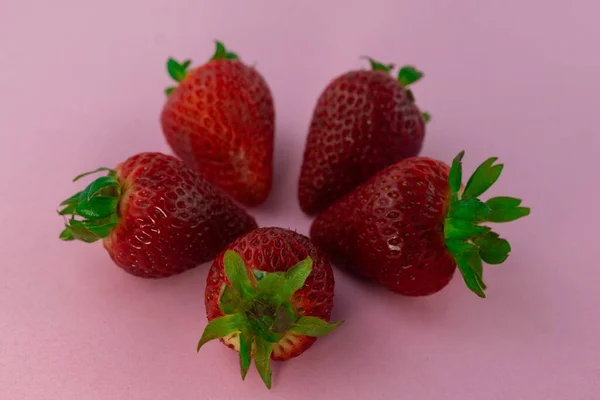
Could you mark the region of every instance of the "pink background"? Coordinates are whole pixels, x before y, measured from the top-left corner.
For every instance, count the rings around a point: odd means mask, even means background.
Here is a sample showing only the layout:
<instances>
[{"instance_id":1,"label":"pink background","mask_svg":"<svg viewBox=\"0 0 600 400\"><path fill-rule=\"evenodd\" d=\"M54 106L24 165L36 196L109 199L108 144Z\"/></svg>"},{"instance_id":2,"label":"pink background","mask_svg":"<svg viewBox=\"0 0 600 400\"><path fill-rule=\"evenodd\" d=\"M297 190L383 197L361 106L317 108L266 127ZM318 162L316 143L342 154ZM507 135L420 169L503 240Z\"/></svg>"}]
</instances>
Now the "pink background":
<instances>
[{"instance_id":1,"label":"pink background","mask_svg":"<svg viewBox=\"0 0 600 400\"><path fill-rule=\"evenodd\" d=\"M579 400L600 398L600 341L598 225L598 186L600 69L598 7L597 0L558 2L528 0L310 1L275 1L61 0L47 1L1 0L0 5L0 191L2 195L0 245L0 399L112 399L394 399ZM300 358L274 366L274 389L267 393L253 368L246 382L240 381L236 354L217 343L208 344L198 356L194 347L205 324L203 294L207 265L171 279L149 281L129 276L113 266L100 244L62 243L57 238L62 222L55 212L58 203L80 187L69 182L75 174L100 166L111 166L138 151L168 151L157 121L168 80L164 65L168 55L203 63L210 55L217 37L263 72L273 91L277 108L276 183L269 202L253 212L262 226L277 225L307 233L310 221L300 213L295 197L303 142L316 98L329 79L346 70L366 66L357 58L365 53L386 62L414 63L427 73L414 90L420 105L433 114L423 154L449 161L461 149L466 149L466 171L493 154L507 165L493 193L519 196L534 210L529 218L498 228L513 244L513 253L506 264L485 269L489 299L479 300L457 277L442 293L423 299L404 298L336 272L335 318L347 321L335 334L323 339Z\"/></svg>"}]
</instances>

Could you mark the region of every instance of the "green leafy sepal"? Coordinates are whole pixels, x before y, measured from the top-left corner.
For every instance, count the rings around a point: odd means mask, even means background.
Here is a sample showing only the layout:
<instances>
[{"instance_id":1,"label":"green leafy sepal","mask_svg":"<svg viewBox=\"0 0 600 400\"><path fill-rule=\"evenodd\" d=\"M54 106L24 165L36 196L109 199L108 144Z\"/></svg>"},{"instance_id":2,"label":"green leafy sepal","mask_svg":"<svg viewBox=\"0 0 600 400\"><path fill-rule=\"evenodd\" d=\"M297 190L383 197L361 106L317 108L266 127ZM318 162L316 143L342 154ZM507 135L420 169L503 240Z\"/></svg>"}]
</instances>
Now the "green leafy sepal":
<instances>
[{"instance_id":1,"label":"green leafy sepal","mask_svg":"<svg viewBox=\"0 0 600 400\"><path fill-rule=\"evenodd\" d=\"M224 253L224 263L225 275L229 283L224 286L219 302L219 307L224 315L214 319L208 323L197 346L198 352L206 342L238 333L240 341L239 354L242 380L246 376L253 356L257 370L267 388L271 388L271 372L270 361L274 346L280 340L289 332L301 335L320 337L332 332L342 322L330 323L317 317L305 316L293 308L292 299L296 291L302 288L312 269L312 259L308 257L285 272L267 272L256 270L249 272L241 256L235 251L229 250Z\"/></svg>"},{"instance_id":2,"label":"green leafy sepal","mask_svg":"<svg viewBox=\"0 0 600 400\"><path fill-rule=\"evenodd\" d=\"M118 206L121 193L121 186L116 177L116 171L106 168L100 168L90 172L82 174L74 178L74 182L88 175L104 171L108 172L106 176L100 177L93 181L82 191L61 202L58 213L66 218L65 227L58 238L66 241L77 240L92 243L109 235L118 222Z\"/></svg>"},{"instance_id":3,"label":"green leafy sepal","mask_svg":"<svg viewBox=\"0 0 600 400\"><path fill-rule=\"evenodd\" d=\"M480 297L484 298L486 286L482 278L482 268L483 262L490 264L500 264L506 260L511 249L509 242L502 238L489 227L481 224L489 222L510 222L530 214L530 208L520 206L522 200L510 197L495 197L483 202L478 198L484 193L498 180L503 168L503 164L495 164L497 158L493 157L483 162L471 176L462 191L462 159L464 155L463 150L454 158L450 171L448 181L451 194L451 198L444 225L444 234L446 247L453 256L467 286Z\"/></svg>"}]
</instances>

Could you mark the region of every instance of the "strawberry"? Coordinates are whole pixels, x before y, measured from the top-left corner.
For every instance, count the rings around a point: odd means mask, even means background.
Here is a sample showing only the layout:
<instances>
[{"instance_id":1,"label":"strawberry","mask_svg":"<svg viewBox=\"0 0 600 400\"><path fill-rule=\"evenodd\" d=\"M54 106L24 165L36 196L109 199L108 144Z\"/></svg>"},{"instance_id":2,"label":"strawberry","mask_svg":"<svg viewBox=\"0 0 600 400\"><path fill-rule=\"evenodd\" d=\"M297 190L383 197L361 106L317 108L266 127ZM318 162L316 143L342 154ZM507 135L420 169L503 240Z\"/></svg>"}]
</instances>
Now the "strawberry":
<instances>
[{"instance_id":1,"label":"strawberry","mask_svg":"<svg viewBox=\"0 0 600 400\"><path fill-rule=\"evenodd\" d=\"M358 70L345 73L331 81L319 97L313 115L305 147L298 188L298 198L301 209L308 214L317 214L380 170L405 158L415 156L420 152L425 134L425 122L429 120L429 113L422 114L414 102L414 96L407 87L421 78L423 74L410 65L401 68L397 79L390 75L393 65L384 65L369 58L373 70Z\"/></svg>"},{"instance_id":2,"label":"strawberry","mask_svg":"<svg viewBox=\"0 0 600 400\"><path fill-rule=\"evenodd\" d=\"M478 199L498 178L503 168L502 164L494 165L497 158L489 158L477 168L462 191L461 179L463 151L454 159L451 169L443 162L424 157L414 157L399 162L381 171L336 203L315 219L311 227L311 238L343 266L356 273L374 280L391 290L408 296L425 296L439 291L449 283L457 266L469 288L479 296L484 298L486 286L482 278L482 263L499 264L505 261L511 248L507 240L503 239L489 227L481 224L489 222L509 222L530 214L530 209L520 206L521 200L510 197L495 197L484 202Z\"/></svg>"},{"instance_id":3,"label":"strawberry","mask_svg":"<svg viewBox=\"0 0 600 400\"><path fill-rule=\"evenodd\" d=\"M229 347L239 351L242 380L246 375L253 355L257 369L266 387L271 388L270 359L284 361L303 353L320 337L334 330L341 322L329 323L334 298L334 276L328 257L310 242L309 237L281 228L259 228L239 238L231 244L215 260L208 274L205 295L205 305L209 322L198 344L198 351L206 342L218 338Z\"/></svg>"},{"instance_id":4,"label":"strawberry","mask_svg":"<svg viewBox=\"0 0 600 400\"><path fill-rule=\"evenodd\" d=\"M229 52L217 41L217 51L207 63L189 71L190 59L181 63L169 58L167 65L168 73L179 85L167 89L168 99L162 110L160 121L166 140L174 152L188 164L199 171L209 182L223 190L239 202L249 206L259 205L267 199L272 185L272 169L275 116L272 96L266 82L256 69L241 62L235 53Z\"/></svg>"},{"instance_id":5,"label":"strawberry","mask_svg":"<svg viewBox=\"0 0 600 400\"><path fill-rule=\"evenodd\" d=\"M237 237L257 227L256 221L223 193L201 178L197 172L175 157L158 153L140 153L129 158L114 169L102 168L76 177L75 181L92 173L107 171L107 175L97 178L83 190L61 203L62 209L59 214L69 217L59 238L68 241L77 239L90 243L102 239L105 248L114 262L128 273L147 278L157 278L171 276L213 259L225 246Z\"/></svg>"}]
</instances>

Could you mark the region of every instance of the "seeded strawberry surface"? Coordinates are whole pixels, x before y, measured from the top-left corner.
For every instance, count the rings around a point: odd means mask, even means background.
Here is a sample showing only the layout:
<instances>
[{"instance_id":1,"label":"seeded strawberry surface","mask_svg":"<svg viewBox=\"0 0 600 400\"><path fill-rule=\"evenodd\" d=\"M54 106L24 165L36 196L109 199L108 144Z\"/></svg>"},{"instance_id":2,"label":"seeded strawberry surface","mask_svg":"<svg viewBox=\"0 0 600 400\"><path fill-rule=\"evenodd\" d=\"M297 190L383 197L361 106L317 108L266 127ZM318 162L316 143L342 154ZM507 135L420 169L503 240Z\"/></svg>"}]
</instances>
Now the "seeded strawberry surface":
<instances>
[{"instance_id":1,"label":"seeded strawberry surface","mask_svg":"<svg viewBox=\"0 0 600 400\"><path fill-rule=\"evenodd\" d=\"M496 163L497 157L490 157L477 167L463 187L462 183L462 151L454 158L451 168L443 162L424 157L412 157L399 162L379 172L317 217L311 227L311 236L314 242L322 248L335 260L355 273L374 280L391 290L408 296L426 296L437 292L446 286L452 278L457 266L468 288L479 297L485 298L486 285L483 279L483 264L501 264L507 259L511 250L510 243L484 223L512 222L530 214L530 208L521 206L521 199L507 196L492 197L485 202L479 199L498 179L505 165Z\"/></svg>"},{"instance_id":2,"label":"seeded strawberry surface","mask_svg":"<svg viewBox=\"0 0 600 400\"><path fill-rule=\"evenodd\" d=\"M319 212L382 169L402 159L417 155L421 148L425 132L425 122L421 113L405 90L393 76L383 71L351 71L333 80L321 94L314 111L307 139L299 184L298 195L301 208L307 213L314 214Z\"/></svg>"},{"instance_id":3,"label":"seeded strawberry surface","mask_svg":"<svg viewBox=\"0 0 600 400\"><path fill-rule=\"evenodd\" d=\"M117 265L133 275L149 278L167 277L184 271L210 260L229 243L239 236L257 227L255 220L223 193L201 178L197 172L175 157L159 153L141 153L131 157L112 170L104 168L94 172L109 170L108 175L96 179L83 190L61 204L64 208L59 214L72 216L66 221L65 230L60 234L63 240L80 240L90 243L101 239L110 256Z\"/></svg>"},{"instance_id":4,"label":"seeded strawberry surface","mask_svg":"<svg viewBox=\"0 0 600 400\"><path fill-rule=\"evenodd\" d=\"M333 305L334 285L333 271L326 255L314 246L306 236L281 228L259 228L237 239L224 250L235 250L245 262L250 276L253 269L268 272L284 272L308 257L312 258L312 270L303 287L294 293L292 300L292 306L298 315L318 317L329 322ZM230 283L224 275L223 252L215 260L208 274L205 295L205 302L208 321L223 316L223 312L219 307L219 300L225 285ZM315 337L300 335L288 330L281 340L274 344L271 356L272 360L286 360L301 354L309 348L316 341ZM235 333L221 340L230 347L239 350L239 335Z\"/></svg>"},{"instance_id":5,"label":"seeded strawberry surface","mask_svg":"<svg viewBox=\"0 0 600 400\"><path fill-rule=\"evenodd\" d=\"M175 153L190 165L200 171L206 179L246 205L256 205L265 201L271 189L274 130L274 105L270 91L264 79L254 68L247 66L238 60L219 59L210 61L188 73L175 90L170 94L161 114L161 125L167 141Z\"/></svg>"},{"instance_id":6,"label":"seeded strawberry surface","mask_svg":"<svg viewBox=\"0 0 600 400\"><path fill-rule=\"evenodd\" d=\"M311 228L311 238L344 266L365 277L374 279L391 290L407 295L427 295L442 289L453 276L456 265L444 246L443 223L449 200L448 174L449 168L446 164L427 158L411 158L385 169L330 208L316 219Z\"/></svg>"}]
</instances>

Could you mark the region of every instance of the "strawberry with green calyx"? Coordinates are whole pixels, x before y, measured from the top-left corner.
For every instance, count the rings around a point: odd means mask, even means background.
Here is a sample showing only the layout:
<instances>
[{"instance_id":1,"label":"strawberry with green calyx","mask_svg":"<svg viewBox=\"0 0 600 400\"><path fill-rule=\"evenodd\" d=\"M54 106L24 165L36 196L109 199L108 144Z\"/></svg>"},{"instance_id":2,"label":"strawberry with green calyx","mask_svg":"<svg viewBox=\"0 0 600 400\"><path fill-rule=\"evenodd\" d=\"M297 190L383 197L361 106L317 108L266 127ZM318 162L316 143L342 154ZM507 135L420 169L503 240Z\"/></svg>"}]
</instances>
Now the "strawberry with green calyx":
<instances>
[{"instance_id":1,"label":"strawberry with green calyx","mask_svg":"<svg viewBox=\"0 0 600 400\"><path fill-rule=\"evenodd\" d=\"M212 57L202 65L192 68L190 60L179 62L170 57L167 63L168 74L179 84L166 88L167 99L160 116L161 128L168 143L174 152L189 165L201 172L209 182L223 190L239 202L248 206L257 206L267 199L271 189L274 140L275 112L273 99L270 90L261 74L253 67L243 63L235 52L228 51L221 42L216 42L216 49Z\"/></svg>"},{"instance_id":2,"label":"strawberry with green calyx","mask_svg":"<svg viewBox=\"0 0 600 400\"><path fill-rule=\"evenodd\" d=\"M341 323L329 323L333 306L334 278L330 262L325 254L310 242L308 237L286 229L268 227L257 229L238 238L232 243L215 260L206 279L205 303L209 322L198 344L198 349L210 340L219 339L225 344L239 352L242 378L246 375L253 354L256 367L266 386L271 387L270 360L285 361L302 354L320 337L329 333Z\"/></svg>"},{"instance_id":3,"label":"strawberry with green calyx","mask_svg":"<svg viewBox=\"0 0 600 400\"><path fill-rule=\"evenodd\" d=\"M236 252L229 250L224 255L225 274L231 285L225 287L218 306L225 315L212 320L207 326L198 344L198 351L208 341L229 336L237 332L240 339L240 362L242 379L246 378L253 352L257 369L266 387L271 388L271 375L270 362L273 345L278 342L290 331L298 335L321 337L333 331L340 323L331 323L316 317L298 315L292 306L292 299L296 291L302 288L312 269L312 258L307 258L285 272L266 272L259 270L253 270L253 283L249 277L245 263Z\"/></svg>"},{"instance_id":4,"label":"strawberry with green calyx","mask_svg":"<svg viewBox=\"0 0 600 400\"><path fill-rule=\"evenodd\" d=\"M521 206L521 200L510 197L495 197L483 202L478 198L493 185L500 175L503 165L496 165L496 157L488 159L477 168L462 190L462 160L464 151L454 159L451 169L443 162L424 157L409 158L384 169L328 209L315 220L311 228L311 238L342 265L361 276L375 280L389 289L405 295L424 296L438 292L449 283L457 266L469 288L480 297L485 297L486 286L482 279L483 263L500 264L506 260L511 249L509 243L484 223L509 222L529 215L531 209Z\"/></svg>"},{"instance_id":5,"label":"strawberry with green calyx","mask_svg":"<svg viewBox=\"0 0 600 400\"><path fill-rule=\"evenodd\" d=\"M179 83L187 76L188 72L187 70L191 63L191 60L187 59L181 63L170 57L167 62L167 71L172 79ZM236 53L227 51L223 43L216 40L216 51L210 59L211 61L218 60L236 60L240 58ZM175 88L175 86L171 86L166 89L165 92L167 96L171 94Z\"/></svg>"},{"instance_id":6,"label":"strawberry with green calyx","mask_svg":"<svg viewBox=\"0 0 600 400\"><path fill-rule=\"evenodd\" d=\"M115 263L127 272L134 275L149 278L167 277L184 271L214 258L226 245L239 236L257 227L255 220L223 193L204 180L183 162L175 157L159 153L140 153L129 158L112 169L102 168L76 177L75 181L90 174L106 171L108 175L97 178L84 189L63 202L59 214L67 218L60 238L65 241L80 240L89 244L100 240Z\"/></svg>"},{"instance_id":7,"label":"strawberry with green calyx","mask_svg":"<svg viewBox=\"0 0 600 400\"><path fill-rule=\"evenodd\" d=\"M346 72L331 81L321 94L316 105L307 137L298 187L298 199L302 210L308 214L317 214L380 170L403 159L419 155L425 135L425 124L430 118L429 114L421 112L415 103L415 98L410 87L424 75L413 66L403 66L396 77L391 74L394 64L384 64L368 57L364 57L371 65L371 70L358 70Z\"/></svg>"}]
</instances>

